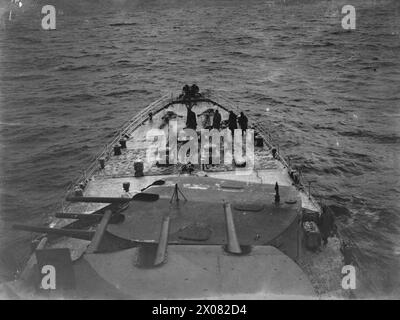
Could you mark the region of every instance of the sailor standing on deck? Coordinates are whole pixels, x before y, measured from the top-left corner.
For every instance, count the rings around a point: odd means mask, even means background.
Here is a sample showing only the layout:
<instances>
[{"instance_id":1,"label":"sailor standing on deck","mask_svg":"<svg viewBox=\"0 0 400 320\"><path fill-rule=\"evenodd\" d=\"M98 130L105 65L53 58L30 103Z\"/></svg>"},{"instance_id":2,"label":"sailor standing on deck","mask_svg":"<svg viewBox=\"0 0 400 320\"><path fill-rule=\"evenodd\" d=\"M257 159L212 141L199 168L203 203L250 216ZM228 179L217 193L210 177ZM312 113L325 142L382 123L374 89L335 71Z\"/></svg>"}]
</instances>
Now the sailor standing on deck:
<instances>
[{"instance_id":1,"label":"sailor standing on deck","mask_svg":"<svg viewBox=\"0 0 400 320\"><path fill-rule=\"evenodd\" d=\"M204 117L203 128L206 129L210 129L212 128L211 123L210 115L209 114L205 114Z\"/></svg>"},{"instance_id":2,"label":"sailor standing on deck","mask_svg":"<svg viewBox=\"0 0 400 320\"><path fill-rule=\"evenodd\" d=\"M248 126L248 119L244 114L242 111L240 114L240 117L238 118L238 122L240 126L240 128L242 129L242 133L243 135L246 131Z\"/></svg>"},{"instance_id":3,"label":"sailor standing on deck","mask_svg":"<svg viewBox=\"0 0 400 320\"><path fill-rule=\"evenodd\" d=\"M187 108L187 112L186 127L187 128L191 129L196 130L197 126L196 114L191 110L192 108L192 106L188 106Z\"/></svg>"},{"instance_id":4,"label":"sailor standing on deck","mask_svg":"<svg viewBox=\"0 0 400 320\"><path fill-rule=\"evenodd\" d=\"M231 131L232 133L232 137L234 134L234 130L237 129L237 117L233 111L230 111L229 114L228 123L228 127Z\"/></svg>"},{"instance_id":5,"label":"sailor standing on deck","mask_svg":"<svg viewBox=\"0 0 400 320\"><path fill-rule=\"evenodd\" d=\"M189 97L190 93L190 89L189 85L186 84L183 88L182 90L183 98L186 99Z\"/></svg>"},{"instance_id":6,"label":"sailor standing on deck","mask_svg":"<svg viewBox=\"0 0 400 320\"><path fill-rule=\"evenodd\" d=\"M221 124L221 115L218 110L215 110L215 112L213 118L213 126L212 124L213 129L215 129L220 130Z\"/></svg>"},{"instance_id":7,"label":"sailor standing on deck","mask_svg":"<svg viewBox=\"0 0 400 320\"><path fill-rule=\"evenodd\" d=\"M190 88L190 92L192 97L194 97L194 98L199 96L199 87L195 84L193 84Z\"/></svg>"}]
</instances>

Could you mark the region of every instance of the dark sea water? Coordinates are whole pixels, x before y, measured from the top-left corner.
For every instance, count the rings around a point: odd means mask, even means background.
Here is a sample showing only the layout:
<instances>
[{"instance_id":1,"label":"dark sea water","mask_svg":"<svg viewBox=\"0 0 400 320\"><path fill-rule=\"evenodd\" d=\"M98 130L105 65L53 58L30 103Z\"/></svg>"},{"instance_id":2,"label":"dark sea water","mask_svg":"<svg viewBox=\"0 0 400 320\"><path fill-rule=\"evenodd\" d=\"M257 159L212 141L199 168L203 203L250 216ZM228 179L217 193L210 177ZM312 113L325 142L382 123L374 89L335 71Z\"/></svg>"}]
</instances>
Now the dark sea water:
<instances>
[{"instance_id":1,"label":"dark sea water","mask_svg":"<svg viewBox=\"0 0 400 320\"><path fill-rule=\"evenodd\" d=\"M334 210L344 236L354 243L353 253L366 282L363 295L371 297L400 297L399 181L400 127L400 1L346 0L263 1L259 0L140 0L86 0L50 1L57 8L57 30L48 32L41 30L41 8L47 1L22 0L23 4L8 22L10 1L0 0L0 104L1 108L0 139L1 150L0 279L11 279L14 271L20 267L29 251L30 235L10 230L13 223L41 223L47 221L60 203L66 187L116 131L120 124L167 91L178 90L186 83L196 83L202 88L222 90L272 132L273 137L295 166L302 169L305 179L313 181L313 194ZM356 7L357 29L347 33L341 26L341 7L347 3ZM126 23L118 27L109 24Z\"/></svg>"}]
</instances>

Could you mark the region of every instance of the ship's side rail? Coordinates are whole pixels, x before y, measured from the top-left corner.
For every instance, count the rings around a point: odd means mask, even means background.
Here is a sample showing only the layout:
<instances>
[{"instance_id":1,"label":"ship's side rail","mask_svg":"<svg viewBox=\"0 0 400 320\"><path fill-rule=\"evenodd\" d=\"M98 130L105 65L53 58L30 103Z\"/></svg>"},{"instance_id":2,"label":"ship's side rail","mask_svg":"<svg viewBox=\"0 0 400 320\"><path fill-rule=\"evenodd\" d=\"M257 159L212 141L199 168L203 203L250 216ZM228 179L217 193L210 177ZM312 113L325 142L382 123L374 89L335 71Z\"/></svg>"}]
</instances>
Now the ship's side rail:
<instances>
[{"instance_id":1,"label":"ship's side rail","mask_svg":"<svg viewBox=\"0 0 400 320\"><path fill-rule=\"evenodd\" d=\"M259 134L264 140L271 148L277 146L277 159L287 168L289 172L293 170L290 164L290 162L286 161L284 156L279 149L279 145L275 144L271 137L271 134L254 120L253 125ZM316 194L314 189L311 187L310 182L308 182L300 172L300 176L301 178L298 184L299 188L306 194L310 201L317 208L321 207L322 205L318 203L314 197L313 198L313 193ZM308 185L308 191L304 184Z\"/></svg>"},{"instance_id":2,"label":"ship's side rail","mask_svg":"<svg viewBox=\"0 0 400 320\"><path fill-rule=\"evenodd\" d=\"M175 98L172 94L166 94L159 99L153 102L122 125L120 130L116 133L109 143L105 144L101 151L91 158L90 162L87 168L75 179L68 185L65 196L63 197L61 206L63 211L65 207L65 199L67 195L71 192L73 188L81 183L86 181L91 178L98 168L98 163L101 158L108 159L112 151L113 146L118 143L121 138L125 135L130 135L148 116L150 112L156 112L161 109L167 104Z\"/></svg>"}]
</instances>

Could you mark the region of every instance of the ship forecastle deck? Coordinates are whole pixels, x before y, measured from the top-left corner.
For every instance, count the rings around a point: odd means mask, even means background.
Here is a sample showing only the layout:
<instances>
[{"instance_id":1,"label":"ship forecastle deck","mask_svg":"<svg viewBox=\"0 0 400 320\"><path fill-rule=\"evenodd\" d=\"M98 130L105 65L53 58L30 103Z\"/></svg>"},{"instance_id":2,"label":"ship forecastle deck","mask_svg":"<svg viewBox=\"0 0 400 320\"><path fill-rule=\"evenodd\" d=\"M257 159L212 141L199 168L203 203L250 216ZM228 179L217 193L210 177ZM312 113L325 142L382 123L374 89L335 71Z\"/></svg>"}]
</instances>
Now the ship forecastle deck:
<instances>
[{"instance_id":1,"label":"ship forecastle deck","mask_svg":"<svg viewBox=\"0 0 400 320\"><path fill-rule=\"evenodd\" d=\"M86 278L94 276L99 280L98 292L113 289L108 293L127 298L164 298L163 294L156 294L157 286L162 282L166 293L174 289L178 297L214 297L219 294L246 297L246 292L250 293L249 298L278 298L275 294L300 297L311 297L315 292L319 295L343 297L340 287L342 259L339 239L333 236L324 248L317 252L310 252L302 249L302 239L299 232L303 211L313 212L317 215L321 215L321 208L300 181L291 175L293 171L263 128L255 121L249 120L249 129L254 130L259 142L254 144L254 161L245 161L246 167L239 161L222 161L212 164L201 164L203 152L199 150L198 163L184 163L162 164L158 155L149 159L148 152L157 143L148 137L149 132L156 131L163 134L168 142L171 132L170 123L176 122L178 133L186 127L187 103L173 96L165 96L137 114L122 127L119 133L93 161L82 176L72 183L68 191L68 196L121 198L146 193L157 195L159 200L149 203L133 201L123 210L124 220L122 224L109 224L106 228L108 233L120 240L142 243L157 243L167 214L171 220L167 234L170 256L169 261L162 269L144 271L140 268L129 269L131 256L140 256L140 249L129 247L125 250L108 253L86 252L92 241L67 237L50 237L46 244L47 248L69 248L77 270L85 270L78 277L78 283L91 287ZM221 96L218 103L205 93L189 104L197 119L196 137L201 137L201 130L208 130L215 110L220 111L223 130L230 110L237 113L238 109ZM252 247L251 252L238 258L231 257L220 248L227 244L226 235L227 222L224 218L225 203L231 204L239 245ZM82 202L63 202L62 213L90 214L106 207L108 203ZM173 284L186 274L190 278L194 270L200 270L205 278L204 287L213 288L210 292L186 282L180 282L181 288ZM249 277L248 268L257 264L264 280L257 284L257 277L250 277L250 281L235 282L232 277L227 276L234 259L237 266L231 269L243 278ZM79 221L66 218L52 220L50 228L67 228L79 226ZM175 206L170 202L177 187L181 193L181 202ZM231 150L243 149L242 142L234 139ZM114 146L124 139L126 147L115 153ZM279 187L280 202L276 203L276 188L276 183ZM135 289L137 281L143 283L141 293ZM156 181L162 181L162 186L151 185ZM129 183L129 194L122 188ZM85 229L95 232L96 225ZM121 259L121 264L114 265L115 259ZM166 145L164 152L168 149L169 161L171 149ZM226 153L222 142L221 155ZM261 292L260 296L254 296L254 292ZM179 149L184 143L177 142ZM225 261L221 268L220 261Z\"/></svg>"},{"instance_id":2,"label":"ship forecastle deck","mask_svg":"<svg viewBox=\"0 0 400 320\"><path fill-rule=\"evenodd\" d=\"M149 185L155 180L170 176L188 175L182 172L182 163L167 165L158 165L154 162L147 161L147 152L155 142L146 135L152 130L161 130L165 132L165 136L168 137L168 121L177 121L178 132L186 127L186 120L187 106L182 103L174 103L153 114L151 121L147 116L137 128L126 136L126 149L121 149L121 155L114 155L111 149L105 156L105 165L103 170L98 164L91 176L87 178L84 192L84 196L120 196L123 192L122 185L125 181L130 183L130 190L134 193ZM289 169L286 163L282 162L280 157L273 157L271 151L274 146L265 141L263 146L254 146L254 166L247 168L235 167L234 163L224 163L212 165L201 166L199 158L199 164L194 166L193 176L206 176L223 179L266 184L273 184L278 183L279 186L290 186L294 184L289 175ZM204 125L204 114L209 110L219 110L223 122L229 119L227 109L206 101L197 103L192 109L197 116L197 130L200 134L201 129L207 129ZM304 192L299 189L303 208L318 212L320 209L317 203ZM89 212L102 207L98 204L70 204L66 210L73 211L77 209ZM135 177L135 164L138 160L143 162L143 176ZM257 127L254 127L256 133L262 134Z\"/></svg>"}]
</instances>

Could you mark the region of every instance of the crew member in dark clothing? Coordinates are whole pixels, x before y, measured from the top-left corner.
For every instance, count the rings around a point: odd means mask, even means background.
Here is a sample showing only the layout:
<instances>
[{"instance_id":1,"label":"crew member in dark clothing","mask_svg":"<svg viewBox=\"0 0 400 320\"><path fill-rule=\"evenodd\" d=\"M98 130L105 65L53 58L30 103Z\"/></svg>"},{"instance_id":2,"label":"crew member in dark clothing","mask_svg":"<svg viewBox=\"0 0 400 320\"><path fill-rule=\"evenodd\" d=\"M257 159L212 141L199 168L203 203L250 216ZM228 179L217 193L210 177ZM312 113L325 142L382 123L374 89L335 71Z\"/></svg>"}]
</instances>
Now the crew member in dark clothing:
<instances>
[{"instance_id":1,"label":"crew member in dark clothing","mask_svg":"<svg viewBox=\"0 0 400 320\"><path fill-rule=\"evenodd\" d=\"M186 84L183 88L182 91L182 95L181 93L180 98L187 99L189 97L190 93L190 89L189 85Z\"/></svg>"},{"instance_id":2,"label":"crew member in dark clothing","mask_svg":"<svg viewBox=\"0 0 400 320\"><path fill-rule=\"evenodd\" d=\"M248 126L248 119L244 114L242 111L240 114L240 117L238 118L238 122L240 126L240 128L242 129L242 133L243 135L246 131Z\"/></svg>"},{"instance_id":3,"label":"crew member in dark clothing","mask_svg":"<svg viewBox=\"0 0 400 320\"><path fill-rule=\"evenodd\" d=\"M324 245L327 245L328 241L328 237L332 235L333 232L334 234L335 228L335 221L334 216L331 210L325 206L322 207L322 212L319 218L318 224L323 242Z\"/></svg>"},{"instance_id":4,"label":"crew member in dark clothing","mask_svg":"<svg viewBox=\"0 0 400 320\"><path fill-rule=\"evenodd\" d=\"M190 89L191 95L193 97L197 97L199 94L199 87L195 84L193 84Z\"/></svg>"},{"instance_id":5,"label":"crew member in dark clothing","mask_svg":"<svg viewBox=\"0 0 400 320\"><path fill-rule=\"evenodd\" d=\"M213 117L213 127L212 125L213 129L215 129L220 130L221 124L221 115L218 110L216 110Z\"/></svg>"},{"instance_id":6,"label":"crew member in dark clothing","mask_svg":"<svg viewBox=\"0 0 400 320\"><path fill-rule=\"evenodd\" d=\"M186 127L191 129L196 130L197 126L196 114L191 110L191 107L188 107L187 110L188 110L187 113Z\"/></svg>"},{"instance_id":7,"label":"crew member in dark clothing","mask_svg":"<svg viewBox=\"0 0 400 320\"><path fill-rule=\"evenodd\" d=\"M229 113L228 124L228 128L231 130L232 134L233 136L234 134L234 130L237 129L237 117L233 111L230 111Z\"/></svg>"}]
</instances>

